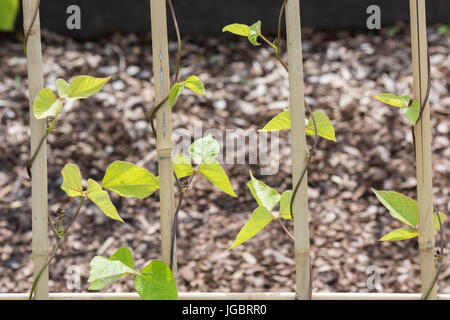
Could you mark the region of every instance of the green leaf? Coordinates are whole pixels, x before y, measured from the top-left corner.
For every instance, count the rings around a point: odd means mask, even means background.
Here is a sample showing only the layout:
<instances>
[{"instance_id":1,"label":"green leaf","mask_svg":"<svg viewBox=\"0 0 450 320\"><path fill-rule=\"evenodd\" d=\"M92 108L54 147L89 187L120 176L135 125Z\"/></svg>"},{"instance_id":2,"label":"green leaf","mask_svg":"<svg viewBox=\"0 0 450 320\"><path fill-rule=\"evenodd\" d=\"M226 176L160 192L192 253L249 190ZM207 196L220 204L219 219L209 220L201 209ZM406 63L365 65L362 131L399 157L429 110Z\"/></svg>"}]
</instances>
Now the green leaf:
<instances>
[{"instance_id":1,"label":"green leaf","mask_svg":"<svg viewBox=\"0 0 450 320\"><path fill-rule=\"evenodd\" d=\"M233 244L228 250L229 250L243 243L248 240L254 236L260 231L269 223L274 219L273 215L264 207L257 207L253 212L249 220L240 231L235 240Z\"/></svg>"},{"instance_id":2,"label":"green leaf","mask_svg":"<svg viewBox=\"0 0 450 320\"><path fill-rule=\"evenodd\" d=\"M65 191L68 196L72 197L83 196L83 190L81 182L82 182L82 177L79 168L74 164L66 164L61 172L63 177L63 182L60 188Z\"/></svg>"},{"instance_id":3,"label":"green leaf","mask_svg":"<svg viewBox=\"0 0 450 320\"><path fill-rule=\"evenodd\" d=\"M53 91L47 88L40 91L34 101L33 106L33 112L34 116L38 119L44 119L50 116L56 116L61 110L62 106L62 102L59 100L57 98Z\"/></svg>"},{"instance_id":4,"label":"green leaf","mask_svg":"<svg viewBox=\"0 0 450 320\"><path fill-rule=\"evenodd\" d=\"M69 83L67 83L64 79L60 79L60 78L56 80L56 84L58 92L58 95L61 97L65 97L69 94L68 93L70 87Z\"/></svg>"},{"instance_id":5,"label":"green leaf","mask_svg":"<svg viewBox=\"0 0 450 320\"><path fill-rule=\"evenodd\" d=\"M91 179L88 179L88 188L86 192L86 196L100 208L104 214L112 219L117 220L124 222L118 213L115 207L111 201L107 192L102 189L100 184L95 181Z\"/></svg>"},{"instance_id":6,"label":"green leaf","mask_svg":"<svg viewBox=\"0 0 450 320\"><path fill-rule=\"evenodd\" d=\"M440 230L440 226L438 218L436 212L434 215L434 230L438 231ZM439 215L441 219L442 224L444 224L446 217L446 215L444 213L440 212L439 211Z\"/></svg>"},{"instance_id":7,"label":"green leaf","mask_svg":"<svg viewBox=\"0 0 450 320\"><path fill-rule=\"evenodd\" d=\"M290 204L293 192L292 190L287 190L282 193L280 203L280 216L285 219L290 220L292 220L290 206Z\"/></svg>"},{"instance_id":8,"label":"green leaf","mask_svg":"<svg viewBox=\"0 0 450 320\"><path fill-rule=\"evenodd\" d=\"M257 21L257 22L249 27L250 32L249 33L248 38L251 43L255 46L259 46L261 44L259 43L258 43L257 39L261 32L261 21Z\"/></svg>"},{"instance_id":9,"label":"green leaf","mask_svg":"<svg viewBox=\"0 0 450 320\"><path fill-rule=\"evenodd\" d=\"M90 76L77 76L71 81L70 86L68 92L68 97L74 99L81 99L86 98L100 91L103 87L112 77L102 78L97 78Z\"/></svg>"},{"instance_id":10,"label":"green leaf","mask_svg":"<svg viewBox=\"0 0 450 320\"><path fill-rule=\"evenodd\" d=\"M313 112L313 114L317 127L317 131L318 135L325 139L330 140L336 142L335 132L332 123L326 115L319 111L315 111L317 112ZM308 135L313 135L315 134L315 130L313 120L312 122L312 117L310 117L307 123L305 128L307 136Z\"/></svg>"},{"instance_id":11,"label":"green leaf","mask_svg":"<svg viewBox=\"0 0 450 320\"><path fill-rule=\"evenodd\" d=\"M196 76L191 76L187 79L186 79L184 83L186 87L196 93L201 95L205 95L206 93L204 86L201 80Z\"/></svg>"},{"instance_id":12,"label":"green leaf","mask_svg":"<svg viewBox=\"0 0 450 320\"><path fill-rule=\"evenodd\" d=\"M410 100L410 96L408 95L402 96L398 96L394 94L388 93L384 93L379 95L375 96L376 99L382 102L395 107L399 108L403 108L408 106Z\"/></svg>"},{"instance_id":13,"label":"green leaf","mask_svg":"<svg viewBox=\"0 0 450 320\"><path fill-rule=\"evenodd\" d=\"M269 212L274 208L281 199L281 195L274 189L268 186L263 182L256 179L250 170L250 174L251 180L247 184L253 196L257 202L259 206L265 207Z\"/></svg>"},{"instance_id":14,"label":"green leaf","mask_svg":"<svg viewBox=\"0 0 450 320\"><path fill-rule=\"evenodd\" d=\"M291 124L290 111L284 111L276 116L265 125L263 129L257 130L260 132L269 132L283 130L287 130L291 129Z\"/></svg>"},{"instance_id":15,"label":"green leaf","mask_svg":"<svg viewBox=\"0 0 450 320\"><path fill-rule=\"evenodd\" d=\"M171 89L169 95L169 105L172 106L175 104L179 96L180 96L184 89L185 88L183 84L181 83L175 83Z\"/></svg>"},{"instance_id":16,"label":"green leaf","mask_svg":"<svg viewBox=\"0 0 450 320\"><path fill-rule=\"evenodd\" d=\"M418 236L418 230L407 226L401 228L393 230L393 231L379 239L379 241L393 241L409 239Z\"/></svg>"},{"instance_id":17,"label":"green leaf","mask_svg":"<svg viewBox=\"0 0 450 320\"><path fill-rule=\"evenodd\" d=\"M197 140L190 146L189 151L191 157L196 164L200 164L204 162L209 159L213 159L219 154L220 148L218 143L210 133L207 137L201 138Z\"/></svg>"},{"instance_id":18,"label":"green leaf","mask_svg":"<svg viewBox=\"0 0 450 320\"><path fill-rule=\"evenodd\" d=\"M250 29L248 25L242 24L234 23L236 24L231 24L224 27L222 31L223 32L227 31L237 35L248 37L250 33Z\"/></svg>"},{"instance_id":19,"label":"green leaf","mask_svg":"<svg viewBox=\"0 0 450 320\"><path fill-rule=\"evenodd\" d=\"M178 178L181 178L192 175L194 173L190 160L183 154L178 154L173 157L173 167L176 174Z\"/></svg>"},{"instance_id":20,"label":"green leaf","mask_svg":"<svg viewBox=\"0 0 450 320\"><path fill-rule=\"evenodd\" d=\"M136 274L136 272L133 268L133 263L131 253L128 248L120 248L115 254L108 259L103 256L95 256L90 263L90 273L88 281L90 283L89 290L101 290L110 285L127 274Z\"/></svg>"},{"instance_id":21,"label":"green leaf","mask_svg":"<svg viewBox=\"0 0 450 320\"><path fill-rule=\"evenodd\" d=\"M9 31L14 31L15 24L18 12L19 12L19 1L17 0L0 0L0 31L11 32Z\"/></svg>"},{"instance_id":22,"label":"green leaf","mask_svg":"<svg viewBox=\"0 0 450 320\"><path fill-rule=\"evenodd\" d=\"M114 192L123 197L135 197L141 199L143 199L149 196L159 188L159 180L151 173L147 170L131 163L122 161L114 161L107 169L104 177L102 183L103 188Z\"/></svg>"},{"instance_id":23,"label":"green leaf","mask_svg":"<svg viewBox=\"0 0 450 320\"><path fill-rule=\"evenodd\" d=\"M411 123L414 127L419 117L420 110L420 106L418 102L414 100L412 104L409 108L403 108L402 111L407 118L410 123Z\"/></svg>"},{"instance_id":24,"label":"green leaf","mask_svg":"<svg viewBox=\"0 0 450 320\"><path fill-rule=\"evenodd\" d=\"M380 191L372 189L381 203L388 209L392 217L414 228L418 223L418 206L416 202L412 199L399 193L391 191Z\"/></svg>"},{"instance_id":25,"label":"green leaf","mask_svg":"<svg viewBox=\"0 0 450 320\"><path fill-rule=\"evenodd\" d=\"M221 190L226 193L234 197L238 197L233 190L230 182L228 177L225 172L221 166L216 160L211 158L202 163L199 167L199 172L203 174L210 182L216 186Z\"/></svg>"},{"instance_id":26,"label":"green leaf","mask_svg":"<svg viewBox=\"0 0 450 320\"><path fill-rule=\"evenodd\" d=\"M136 277L135 282L135 289L143 300L178 300L178 292L174 275L167 265L161 261L155 260L142 269Z\"/></svg>"}]
</instances>

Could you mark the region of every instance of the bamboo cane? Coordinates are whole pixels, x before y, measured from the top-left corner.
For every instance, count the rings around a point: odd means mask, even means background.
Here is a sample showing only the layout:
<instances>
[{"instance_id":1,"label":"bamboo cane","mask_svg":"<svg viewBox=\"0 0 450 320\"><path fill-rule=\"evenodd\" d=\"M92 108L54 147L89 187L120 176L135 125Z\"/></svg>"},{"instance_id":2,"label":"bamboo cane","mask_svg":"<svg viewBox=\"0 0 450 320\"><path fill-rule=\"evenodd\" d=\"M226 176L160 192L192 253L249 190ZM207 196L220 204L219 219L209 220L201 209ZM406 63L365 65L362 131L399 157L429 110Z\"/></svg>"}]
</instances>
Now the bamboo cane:
<instances>
[{"instance_id":1,"label":"bamboo cane","mask_svg":"<svg viewBox=\"0 0 450 320\"><path fill-rule=\"evenodd\" d=\"M48 256L48 224L47 226L48 208L47 177L47 158L46 143L44 143L41 148L31 168L32 178L31 186L32 190L32 250L34 278L46 263ZM32 110L33 101L37 94L44 86L42 66L42 58L39 13L36 18L30 30L27 46L27 60L30 109L30 126L31 154L33 154L46 131L46 120L37 120L34 116ZM23 7L24 27L25 32L30 28L38 1L32 0L22 0ZM36 299L48 299L48 268L41 275L36 287L35 296Z\"/></svg>"},{"instance_id":2,"label":"bamboo cane","mask_svg":"<svg viewBox=\"0 0 450 320\"><path fill-rule=\"evenodd\" d=\"M287 49L288 55L290 103L291 108L292 156L292 176L293 186L298 181L305 164L307 148L305 132L305 114L302 55L300 13L300 7L299 0L288 0L286 6ZM306 174L294 199L293 213L294 219L294 235L295 239L294 243L296 267L296 291L299 299L308 299L310 288L310 259L309 236L308 206L307 183Z\"/></svg>"},{"instance_id":3,"label":"bamboo cane","mask_svg":"<svg viewBox=\"0 0 450 320\"><path fill-rule=\"evenodd\" d=\"M422 292L426 290L430 287L436 271L433 252L435 245L433 222L433 201L432 178L432 162L430 116L430 108L429 103L427 103L420 118L414 128L416 157L417 196L419 211L419 234L418 238L420 254L421 272ZM410 0L411 34L412 58L414 90L414 98L421 104L426 94L428 77L427 54L426 15L425 0ZM430 299L436 299L436 285L428 297Z\"/></svg>"},{"instance_id":4,"label":"bamboo cane","mask_svg":"<svg viewBox=\"0 0 450 320\"><path fill-rule=\"evenodd\" d=\"M295 292L262 292L244 293L240 292L232 293L208 292L182 292L178 294L179 300L295 300ZM312 300L420 300L421 294L399 293L353 293L331 292L319 292L312 295ZM50 293L50 300L140 300L139 294L129 292L123 293L88 292L90 293ZM0 300L23 300L27 299L27 293L0 293ZM438 300L450 300L450 294L442 294L438 296Z\"/></svg>"},{"instance_id":5,"label":"bamboo cane","mask_svg":"<svg viewBox=\"0 0 450 320\"><path fill-rule=\"evenodd\" d=\"M156 119L157 125L157 149L159 169L160 191L160 212L161 234L162 260L169 265L171 254L176 254L171 249L171 230L173 221L174 207L173 176L173 166L171 157L173 144L172 143L172 133L171 110L167 103L157 113ZM159 103L168 95L170 88L170 82L167 33L166 4L166 0L150 0L151 12L152 43L153 57L154 84L155 92L155 104ZM176 270L176 260L174 257L173 269Z\"/></svg>"}]
</instances>

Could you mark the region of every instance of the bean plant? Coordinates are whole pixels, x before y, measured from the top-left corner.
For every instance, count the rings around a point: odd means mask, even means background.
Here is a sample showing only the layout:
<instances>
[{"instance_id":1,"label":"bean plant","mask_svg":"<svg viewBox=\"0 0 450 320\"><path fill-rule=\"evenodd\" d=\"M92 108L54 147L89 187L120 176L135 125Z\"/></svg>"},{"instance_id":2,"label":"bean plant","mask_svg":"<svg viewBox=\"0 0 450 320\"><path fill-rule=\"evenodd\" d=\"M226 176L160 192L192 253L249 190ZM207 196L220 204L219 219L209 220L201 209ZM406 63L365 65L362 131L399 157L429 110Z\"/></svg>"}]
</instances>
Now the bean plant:
<instances>
[{"instance_id":1,"label":"bean plant","mask_svg":"<svg viewBox=\"0 0 450 320\"><path fill-rule=\"evenodd\" d=\"M277 220L280 224L288 236L293 240L295 239L281 220L293 220L293 205L296 195L309 167L312 158L315 154L319 137L336 142L335 132L332 123L324 113L317 111L313 112L305 100L304 104L309 114L309 119L305 121L305 130L306 134L313 137L313 141L307 151L305 164L301 172L300 178L297 182L293 181L293 190L284 191L281 195L277 191L258 180L257 180L250 171L250 180L247 184L253 196L259 205L253 212L248 221L241 230L237 236L233 244L229 249L233 248L248 240L260 231L273 220ZM280 55L281 31L282 18L287 0L284 0L279 14L278 25L278 32L277 37L273 42L263 35L261 29L261 20L251 25L236 23L228 25L223 28L223 32L229 32L236 35L246 37L253 46L260 46L262 41L274 49L275 57L287 72L289 71L288 65L283 60ZM270 132L291 129L291 116L289 108L287 108L271 120L258 132ZM310 290L309 295L311 299L312 293L312 273L311 271ZM278 203L280 202L279 213L272 211Z\"/></svg>"},{"instance_id":2,"label":"bean plant","mask_svg":"<svg viewBox=\"0 0 450 320\"><path fill-rule=\"evenodd\" d=\"M404 224L403 227L396 229L379 239L379 241L395 241L404 240L417 237L419 234L419 214L418 205L416 201L402 194L392 191L384 191L372 189L378 199L388 210L391 216ZM424 99L421 104L416 100L412 100L409 95L398 96L392 93L385 93L375 96L376 99L388 105L398 108L407 119L411 126L413 141L416 140L414 128L421 117L426 104L428 101L430 90L430 71L429 54L428 56L428 85L426 94ZM441 232L441 252L436 254L438 265L435 276L429 288L425 290L421 298L425 301L431 292L438 278L442 265L444 246L444 235L443 226L446 216L443 212L437 211L434 205L433 210L434 230ZM414 142L414 155L416 152Z\"/></svg>"}]
</instances>

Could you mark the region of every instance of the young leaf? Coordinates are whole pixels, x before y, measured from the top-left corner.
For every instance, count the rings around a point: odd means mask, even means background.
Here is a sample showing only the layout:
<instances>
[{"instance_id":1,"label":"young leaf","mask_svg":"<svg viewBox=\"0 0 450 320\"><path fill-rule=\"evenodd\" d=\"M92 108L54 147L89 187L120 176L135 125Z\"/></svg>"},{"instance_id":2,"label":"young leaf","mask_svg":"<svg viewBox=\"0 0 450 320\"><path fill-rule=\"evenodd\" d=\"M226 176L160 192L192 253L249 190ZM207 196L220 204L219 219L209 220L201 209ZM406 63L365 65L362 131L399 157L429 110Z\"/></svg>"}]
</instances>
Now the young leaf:
<instances>
[{"instance_id":1,"label":"young leaf","mask_svg":"<svg viewBox=\"0 0 450 320\"><path fill-rule=\"evenodd\" d=\"M313 112L313 115L316 123L318 135L328 140L330 140L336 142L335 133L332 123L326 115L319 111L315 111L317 112ZM314 135L315 131L314 124L311 117L310 117L306 125L306 134L310 135Z\"/></svg>"},{"instance_id":2,"label":"young leaf","mask_svg":"<svg viewBox=\"0 0 450 320\"><path fill-rule=\"evenodd\" d=\"M196 164L200 164L204 162L209 159L213 159L219 154L220 148L218 143L210 133L209 135L203 138L198 139L190 146L189 151L191 157Z\"/></svg>"},{"instance_id":3,"label":"young leaf","mask_svg":"<svg viewBox=\"0 0 450 320\"><path fill-rule=\"evenodd\" d=\"M375 96L376 99L382 102L395 107L399 108L403 108L409 105L410 97L409 95L402 96L398 96L394 94L388 93L385 93Z\"/></svg>"},{"instance_id":4,"label":"young leaf","mask_svg":"<svg viewBox=\"0 0 450 320\"><path fill-rule=\"evenodd\" d=\"M65 97L69 94L68 93L70 86L64 79L60 79L60 78L56 80L56 84L58 92L58 95L61 97Z\"/></svg>"},{"instance_id":5,"label":"young leaf","mask_svg":"<svg viewBox=\"0 0 450 320\"><path fill-rule=\"evenodd\" d=\"M159 180L151 173L147 170L131 163L122 161L114 161L107 169L104 177L102 183L103 188L114 192L123 197L135 197L141 199L143 199L149 196L159 188Z\"/></svg>"},{"instance_id":6,"label":"young leaf","mask_svg":"<svg viewBox=\"0 0 450 320\"><path fill-rule=\"evenodd\" d=\"M242 24L234 23L236 24L231 24L224 27L222 31L223 32L227 31L237 35L248 37L250 33L250 29L248 25Z\"/></svg>"},{"instance_id":7,"label":"young leaf","mask_svg":"<svg viewBox=\"0 0 450 320\"><path fill-rule=\"evenodd\" d=\"M420 106L418 102L414 100L412 104L409 108L406 108L402 109L402 111L407 118L410 123L411 123L414 127L419 117L420 110Z\"/></svg>"},{"instance_id":8,"label":"young leaf","mask_svg":"<svg viewBox=\"0 0 450 320\"><path fill-rule=\"evenodd\" d=\"M60 188L65 191L68 196L72 197L83 196L83 190L81 182L82 182L82 177L79 168L74 164L66 164L61 172L63 177L63 182Z\"/></svg>"},{"instance_id":9,"label":"young leaf","mask_svg":"<svg viewBox=\"0 0 450 320\"><path fill-rule=\"evenodd\" d=\"M192 175L194 173L190 160L183 154L178 154L173 157L173 167L176 174L178 178L181 178Z\"/></svg>"},{"instance_id":10,"label":"young leaf","mask_svg":"<svg viewBox=\"0 0 450 320\"><path fill-rule=\"evenodd\" d=\"M178 292L174 275L167 265L161 261L155 260L142 269L136 277L135 282L135 289L143 300L178 300Z\"/></svg>"},{"instance_id":11,"label":"young leaf","mask_svg":"<svg viewBox=\"0 0 450 320\"><path fill-rule=\"evenodd\" d=\"M205 95L206 93L204 86L201 80L196 76L191 76L187 79L186 79L184 83L186 87L196 93L201 95Z\"/></svg>"},{"instance_id":12,"label":"young leaf","mask_svg":"<svg viewBox=\"0 0 450 320\"><path fill-rule=\"evenodd\" d=\"M108 259L102 256L97 256L92 259L90 263L90 272L88 282L91 283L88 290L101 290L110 285L127 274L136 274L133 265L133 261L130 250L127 248L120 248L115 254Z\"/></svg>"},{"instance_id":13,"label":"young leaf","mask_svg":"<svg viewBox=\"0 0 450 320\"><path fill-rule=\"evenodd\" d=\"M169 93L169 105L172 106L175 104L179 96L180 96L184 89L185 88L183 84L181 83L175 83L171 89Z\"/></svg>"},{"instance_id":14,"label":"young leaf","mask_svg":"<svg viewBox=\"0 0 450 320\"><path fill-rule=\"evenodd\" d=\"M273 215L264 207L257 207L253 212L248 222L246 223L237 236L232 246L227 250L229 250L237 246L250 239L265 227L269 223L274 219Z\"/></svg>"},{"instance_id":15,"label":"young leaf","mask_svg":"<svg viewBox=\"0 0 450 320\"><path fill-rule=\"evenodd\" d=\"M68 92L68 97L74 99L81 99L86 98L100 91L103 87L112 77L102 78L97 78L89 76L77 76L71 81L70 86Z\"/></svg>"},{"instance_id":16,"label":"young leaf","mask_svg":"<svg viewBox=\"0 0 450 320\"><path fill-rule=\"evenodd\" d=\"M115 207L111 201L107 192L102 189L100 184L95 181L91 179L88 179L88 188L86 192L86 196L100 208L104 214L112 219L117 220L124 222L118 213Z\"/></svg>"},{"instance_id":17,"label":"young leaf","mask_svg":"<svg viewBox=\"0 0 450 320\"><path fill-rule=\"evenodd\" d=\"M261 32L261 21L257 21L257 22L249 27L250 31L248 37L249 41L255 46L259 46L260 44L257 40L257 39Z\"/></svg>"},{"instance_id":18,"label":"young leaf","mask_svg":"<svg viewBox=\"0 0 450 320\"><path fill-rule=\"evenodd\" d=\"M199 167L199 172L203 174L210 182L216 186L221 190L226 193L234 197L238 197L233 190L230 182L228 177L221 166L216 160L211 158L202 163Z\"/></svg>"},{"instance_id":19,"label":"young leaf","mask_svg":"<svg viewBox=\"0 0 450 320\"><path fill-rule=\"evenodd\" d=\"M379 241L393 241L409 239L418 236L418 230L407 226L401 228L393 230L393 231L382 237Z\"/></svg>"},{"instance_id":20,"label":"young leaf","mask_svg":"<svg viewBox=\"0 0 450 320\"><path fill-rule=\"evenodd\" d=\"M281 217L288 220L292 220L290 206L290 204L293 192L292 190L287 190L282 193L280 203L280 211L279 213Z\"/></svg>"},{"instance_id":21,"label":"young leaf","mask_svg":"<svg viewBox=\"0 0 450 320\"><path fill-rule=\"evenodd\" d=\"M381 203L388 209L392 217L414 228L418 223L418 205L414 200L399 193L391 191L380 191L372 189Z\"/></svg>"},{"instance_id":22,"label":"young leaf","mask_svg":"<svg viewBox=\"0 0 450 320\"><path fill-rule=\"evenodd\" d=\"M434 230L438 231L440 230L440 226L439 221L437 217L437 215L435 212L434 217ZM444 213L440 212L439 211L439 215L441 219L442 224L444 224L446 217L446 215Z\"/></svg>"},{"instance_id":23,"label":"young leaf","mask_svg":"<svg viewBox=\"0 0 450 320\"><path fill-rule=\"evenodd\" d=\"M47 88L40 91L34 101L33 106L33 112L34 116L38 119L44 119L50 116L56 116L61 110L62 106L62 102L59 100L57 98L53 91Z\"/></svg>"},{"instance_id":24,"label":"young leaf","mask_svg":"<svg viewBox=\"0 0 450 320\"><path fill-rule=\"evenodd\" d=\"M291 129L291 124L290 111L284 111L276 116L265 125L263 129L257 130L260 132L269 132L283 130L287 130Z\"/></svg>"},{"instance_id":25,"label":"young leaf","mask_svg":"<svg viewBox=\"0 0 450 320\"><path fill-rule=\"evenodd\" d=\"M270 212L281 199L281 195L274 189L268 186L263 182L256 179L250 170L250 174L251 180L247 184L253 196L257 202L260 207L264 207Z\"/></svg>"}]
</instances>

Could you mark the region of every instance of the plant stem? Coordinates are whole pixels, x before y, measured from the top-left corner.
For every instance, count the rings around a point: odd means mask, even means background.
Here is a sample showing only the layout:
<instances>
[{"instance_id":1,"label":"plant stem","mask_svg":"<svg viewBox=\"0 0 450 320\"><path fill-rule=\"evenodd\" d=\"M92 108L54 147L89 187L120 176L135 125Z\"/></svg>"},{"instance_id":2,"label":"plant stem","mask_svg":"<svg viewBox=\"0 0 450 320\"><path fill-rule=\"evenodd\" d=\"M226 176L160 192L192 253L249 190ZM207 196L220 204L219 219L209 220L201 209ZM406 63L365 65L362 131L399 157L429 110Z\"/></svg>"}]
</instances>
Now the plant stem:
<instances>
[{"instance_id":1,"label":"plant stem","mask_svg":"<svg viewBox=\"0 0 450 320\"><path fill-rule=\"evenodd\" d=\"M284 224L281 220L281 218L279 218L277 219L279 223L288 236L293 240L295 240L293 235L289 232Z\"/></svg>"},{"instance_id":2,"label":"plant stem","mask_svg":"<svg viewBox=\"0 0 450 320\"><path fill-rule=\"evenodd\" d=\"M178 47L177 51L176 66L174 78L172 84L176 83L178 80L180 67L181 59L181 39L180 32L175 13L171 0L167 0L170 10L174 26L176 32Z\"/></svg>"},{"instance_id":3,"label":"plant stem","mask_svg":"<svg viewBox=\"0 0 450 320\"><path fill-rule=\"evenodd\" d=\"M55 258L57 252L60 246L60 244L64 236L72 225L77 217L84 202L85 197L83 196L80 201L73 218L67 226L62 233L58 232L58 231L50 219L50 217L48 217L49 224L52 231L55 237L56 241L54 248L52 252L45 265L41 269L34 280L32 286L29 296L29 300L32 300L35 289L40 277L46 268L50 265L51 261Z\"/></svg>"},{"instance_id":4,"label":"plant stem","mask_svg":"<svg viewBox=\"0 0 450 320\"><path fill-rule=\"evenodd\" d=\"M32 26L34 25L35 20L36 20L40 5L40 0L37 0L37 2L35 10L33 14L33 17L29 26L27 30L26 31L24 41L24 50L25 56L27 53L27 45L29 37L31 33Z\"/></svg>"}]
</instances>

